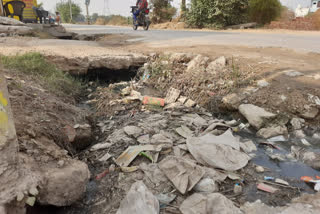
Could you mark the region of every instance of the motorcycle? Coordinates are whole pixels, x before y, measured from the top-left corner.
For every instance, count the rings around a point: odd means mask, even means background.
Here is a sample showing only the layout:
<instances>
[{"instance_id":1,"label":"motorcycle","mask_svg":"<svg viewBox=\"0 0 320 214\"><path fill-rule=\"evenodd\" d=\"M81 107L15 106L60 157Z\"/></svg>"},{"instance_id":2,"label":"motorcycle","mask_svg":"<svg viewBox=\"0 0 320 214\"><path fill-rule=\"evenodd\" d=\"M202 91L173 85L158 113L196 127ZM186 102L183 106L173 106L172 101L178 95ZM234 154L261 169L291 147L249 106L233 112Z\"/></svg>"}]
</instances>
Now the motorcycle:
<instances>
[{"instance_id":1,"label":"motorcycle","mask_svg":"<svg viewBox=\"0 0 320 214\"><path fill-rule=\"evenodd\" d=\"M142 26L144 30L148 31L150 24L150 22L148 14L149 14L149 9L143 10L145 11L140 11L139 15L137 17L137 23L135 23L134 16L134 15L138 9L138 7L137 6L133 6L131 7L132 11L131 12L133 16L133 29L136 30L137 30L139 26Z\"/></svg>"}]
</instances>

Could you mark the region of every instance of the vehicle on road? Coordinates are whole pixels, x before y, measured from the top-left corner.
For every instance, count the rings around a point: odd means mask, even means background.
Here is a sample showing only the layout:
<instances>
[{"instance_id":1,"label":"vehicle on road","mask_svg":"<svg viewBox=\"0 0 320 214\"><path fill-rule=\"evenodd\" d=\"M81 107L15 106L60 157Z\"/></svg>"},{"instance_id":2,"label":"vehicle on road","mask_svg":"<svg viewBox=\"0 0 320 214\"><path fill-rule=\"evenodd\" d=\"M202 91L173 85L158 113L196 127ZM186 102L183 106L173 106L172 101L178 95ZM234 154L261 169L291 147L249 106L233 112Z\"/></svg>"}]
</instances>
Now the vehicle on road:
<instances>
[{"instance_id":1,"label":"vehicle on road","mask_svg":"<svg viewBox=\"0 0 320 214\"><path fill-rule=\"evenodd\" d=\"M137 19L135 22L134 15L138 9L138 6L132 6L131 9L132 9L131 13L133 14L133 29L136 30L137 30L139 26L142 26L144 30L148 31L150 24L149 13L149 9L148 9L141 11L140 12L138 16L137 15Z\"/></svg>"}]
</instances>

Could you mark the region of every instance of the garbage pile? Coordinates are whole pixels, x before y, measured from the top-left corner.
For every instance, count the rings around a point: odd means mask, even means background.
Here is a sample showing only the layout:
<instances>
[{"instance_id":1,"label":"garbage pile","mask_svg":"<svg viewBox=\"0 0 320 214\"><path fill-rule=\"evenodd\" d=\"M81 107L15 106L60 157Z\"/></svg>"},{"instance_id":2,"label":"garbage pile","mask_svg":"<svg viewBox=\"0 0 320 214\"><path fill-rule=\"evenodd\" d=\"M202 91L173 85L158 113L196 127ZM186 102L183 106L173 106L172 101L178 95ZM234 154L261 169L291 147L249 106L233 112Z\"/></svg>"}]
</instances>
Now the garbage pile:
<instances>
[{"instance_id":1,"label":"garbage pile","mask_svg":"<svg viewBox=\"0 0 320 214\"><path fill-rule=\"evenodd\" d=\"M240 207L246 201L246 194L250 194L248 189L253 188L257 191L272 195L271 197L280 199L287 195L292 195L281 203L284 205L294 197L298 196L300 192L299 188L292 186L283 179L265 176L263 172L270 170L250 162L255 157L258 149L255 142L248 138L236 135L241 130L247 130L250 125L260 128L264 126L266 120L276 115L259 109L254 106L242 106L242 112L250 123L246 125L239 120L225 120L216 118L194 101L182 95L181 91L171 87L164 98L155 97L145 94L145 85L134 81L130 82L112 84L107 88L97 90L100 97L105 97L104 103L93 98L90 103L94 102L102 109L109 108L111 116L100 121L97 126L102 134L98 144L92 146L86 156L93 165L102 165L106 169L98 172L95 178L98 182L113 173L119 173L116 182L127 194L122 201L118 210L117 214L132 213L164 213L168 212L188 214L225 213L243 213ZM277 148L275 144L268 142L263 146ZM250 114L248 108L254 108L256 114ZM114 91L118 92L116 96L111 95ZM308 182L314 182L311 178Z\"/></svg>"}]
</instances>

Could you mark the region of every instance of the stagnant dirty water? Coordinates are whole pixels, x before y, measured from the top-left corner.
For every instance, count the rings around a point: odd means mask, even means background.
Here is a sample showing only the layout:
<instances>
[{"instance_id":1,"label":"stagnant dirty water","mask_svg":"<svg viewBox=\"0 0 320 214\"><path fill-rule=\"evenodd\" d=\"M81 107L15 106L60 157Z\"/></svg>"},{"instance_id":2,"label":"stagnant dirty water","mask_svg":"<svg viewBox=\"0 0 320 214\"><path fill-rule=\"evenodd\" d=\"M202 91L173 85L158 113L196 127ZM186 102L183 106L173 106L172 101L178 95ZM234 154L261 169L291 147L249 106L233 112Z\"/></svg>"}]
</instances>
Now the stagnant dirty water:
<instances>
[{"instance_id":1,"label":"stagnant dirty water","mask_svg":"<svg viewBox=\"0 0 320 214\"><path fill-rule=\"evenodd\" d=\"M282 202L278 196L256 190L256 182L246 182L246 175L243 180L244 188L243 193L245 201L255 202L258 198L263 202L269 205L280 206L285 206L289 201L287 200L297 196L301 193L314 193L313 187L308 185L299 179L303 176L311 176L320 175L320 173L300 161L293 161L287 158L290 153L290 147L293 145L303 146L299 139L293 138L283 142L276 142L273 144L279 148L277 149L264 144L265 140L257 138L254 131L241 131L234 134L243 138L252 140L256 145L258 149L247 167L248 171L252 173L250 176L257 180L263 180L265 176L280 178L290 183L290 185L285 192L279 193L285 195ZM47 207L43 206L37 206L28 210L28 214L51 214L55 213L60 214L86 214L91 213L92 207L100 204L95 203L95 198L102 194L98 191L103 191L98 185L103 181L97 181L94 177L99 173L103 167L108 168L108 165L96 166L88 162L89 167L93 177L87 186L87 191L83 199L71 207L65 207L59 208L51 206ZM106 72L102 69L91 73L87 80L97 80L98 85L94 86L106 87L108 84L123 81L128 81L134 78L136 74L135 70L129 71L130 75L126 75L128 71L119 71L118 76ZM158 90L144 86L140 91L142 95L156 96L162 96ZM262 166L267 170L262 174L256 173L253 169L256 164ZM285 161L272 160L268 154L277 154L286 159ZM222 187L226 190L233 190L234 181L229 181ZM320 150L320 148L315 141L311 138L305 137L311 143L314 150ZM96 110L83 102L78 105L94 112ZM113 119L116 123L120 122L115 120L125 120L128 118L119 116ZM117 180L118 174L114 174L107 180L112 181ZM231 113L227 116L224 111L224 118L232 118ZM123 88L117 88L118 92ZM110 187L115 184L109 183ZM108 188L106 191L111 191ZM289 197L285 198L286 194ZM122 148L124 151L126 148ZM224 193L227 195L230 193ZM88 86L92 89L93 87Z\"/></svg>"}]
</instances>

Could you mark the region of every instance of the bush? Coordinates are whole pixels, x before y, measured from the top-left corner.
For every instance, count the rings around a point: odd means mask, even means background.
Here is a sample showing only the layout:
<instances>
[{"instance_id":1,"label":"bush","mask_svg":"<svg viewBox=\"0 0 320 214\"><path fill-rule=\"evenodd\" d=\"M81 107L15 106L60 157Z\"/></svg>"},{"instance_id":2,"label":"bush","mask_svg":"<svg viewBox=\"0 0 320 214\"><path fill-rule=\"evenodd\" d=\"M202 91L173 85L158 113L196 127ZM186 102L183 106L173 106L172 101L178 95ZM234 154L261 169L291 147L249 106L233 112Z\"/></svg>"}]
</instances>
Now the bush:
<instances>
[{"instance_id":1,"label":"bush","mask_svg":"<svg viewBox=\"0 0 320 214\"><path fill-rule=\"evenodd\" d=\"M131 24L132 22L132 18L130 17L126 17L119 15L112 15L110 16L99 16L96 20L95 24L100 25L122 25L120 26Z\"/></svg>"},{"instance_id":2,"label":"bush","mask_svg":"<svg viewBox=\"0 0 320 214\"><path fill-rule=\"evenodd\" d=\"M230 25L240 24L246 22L248 17L247 15L248 7L248 0L192 0L191 4L191 8L187 15L187 24L193 27L200 27L198 28L206 27L210 27L221 28Z\"/></svg>"},{"instance_id":3,"label":"bush","mask_svg":"<svg viewBox=\"0 0 320 214\"><path fill-rule=\"evenodd\" d=\"M150 5L152 9L152 11L150 15L151 17L151 22L154 23L161 23L171 21L174 16L176 13L176 8L172 7L171 3L169 3L173 0L151 0L150 3Z\"/></svg>"},{"instance_id":4,"label":"bush","mask_svg":"<svg viewBox=\"0 0 320 214\"><path fill-rule=\"evenodd\" d=\"M43 87L52 92L58 95L64 93L70 95L79 95L82 88L82 83L74 78L70 75L56 68L56 66L52 64L47 62L43 56L39 53L28 53L23 55L11 56L0 56L0 63L4 65L4 67L22 72L27 75L29 75L39 80L43 86Z\"/></svg>"},{"instance_id":5,"label":"bush","mask_svg":"<svg viewBox=\"0 0 320 214\"><path fill-rule=\"evenodd\" d=\"M277 0L250 0L249 5L249 12L250 18L251 20L260 24L267 24L277 19L281 15L282 7L281 3Z\"/></svg>"}]
</instances>

